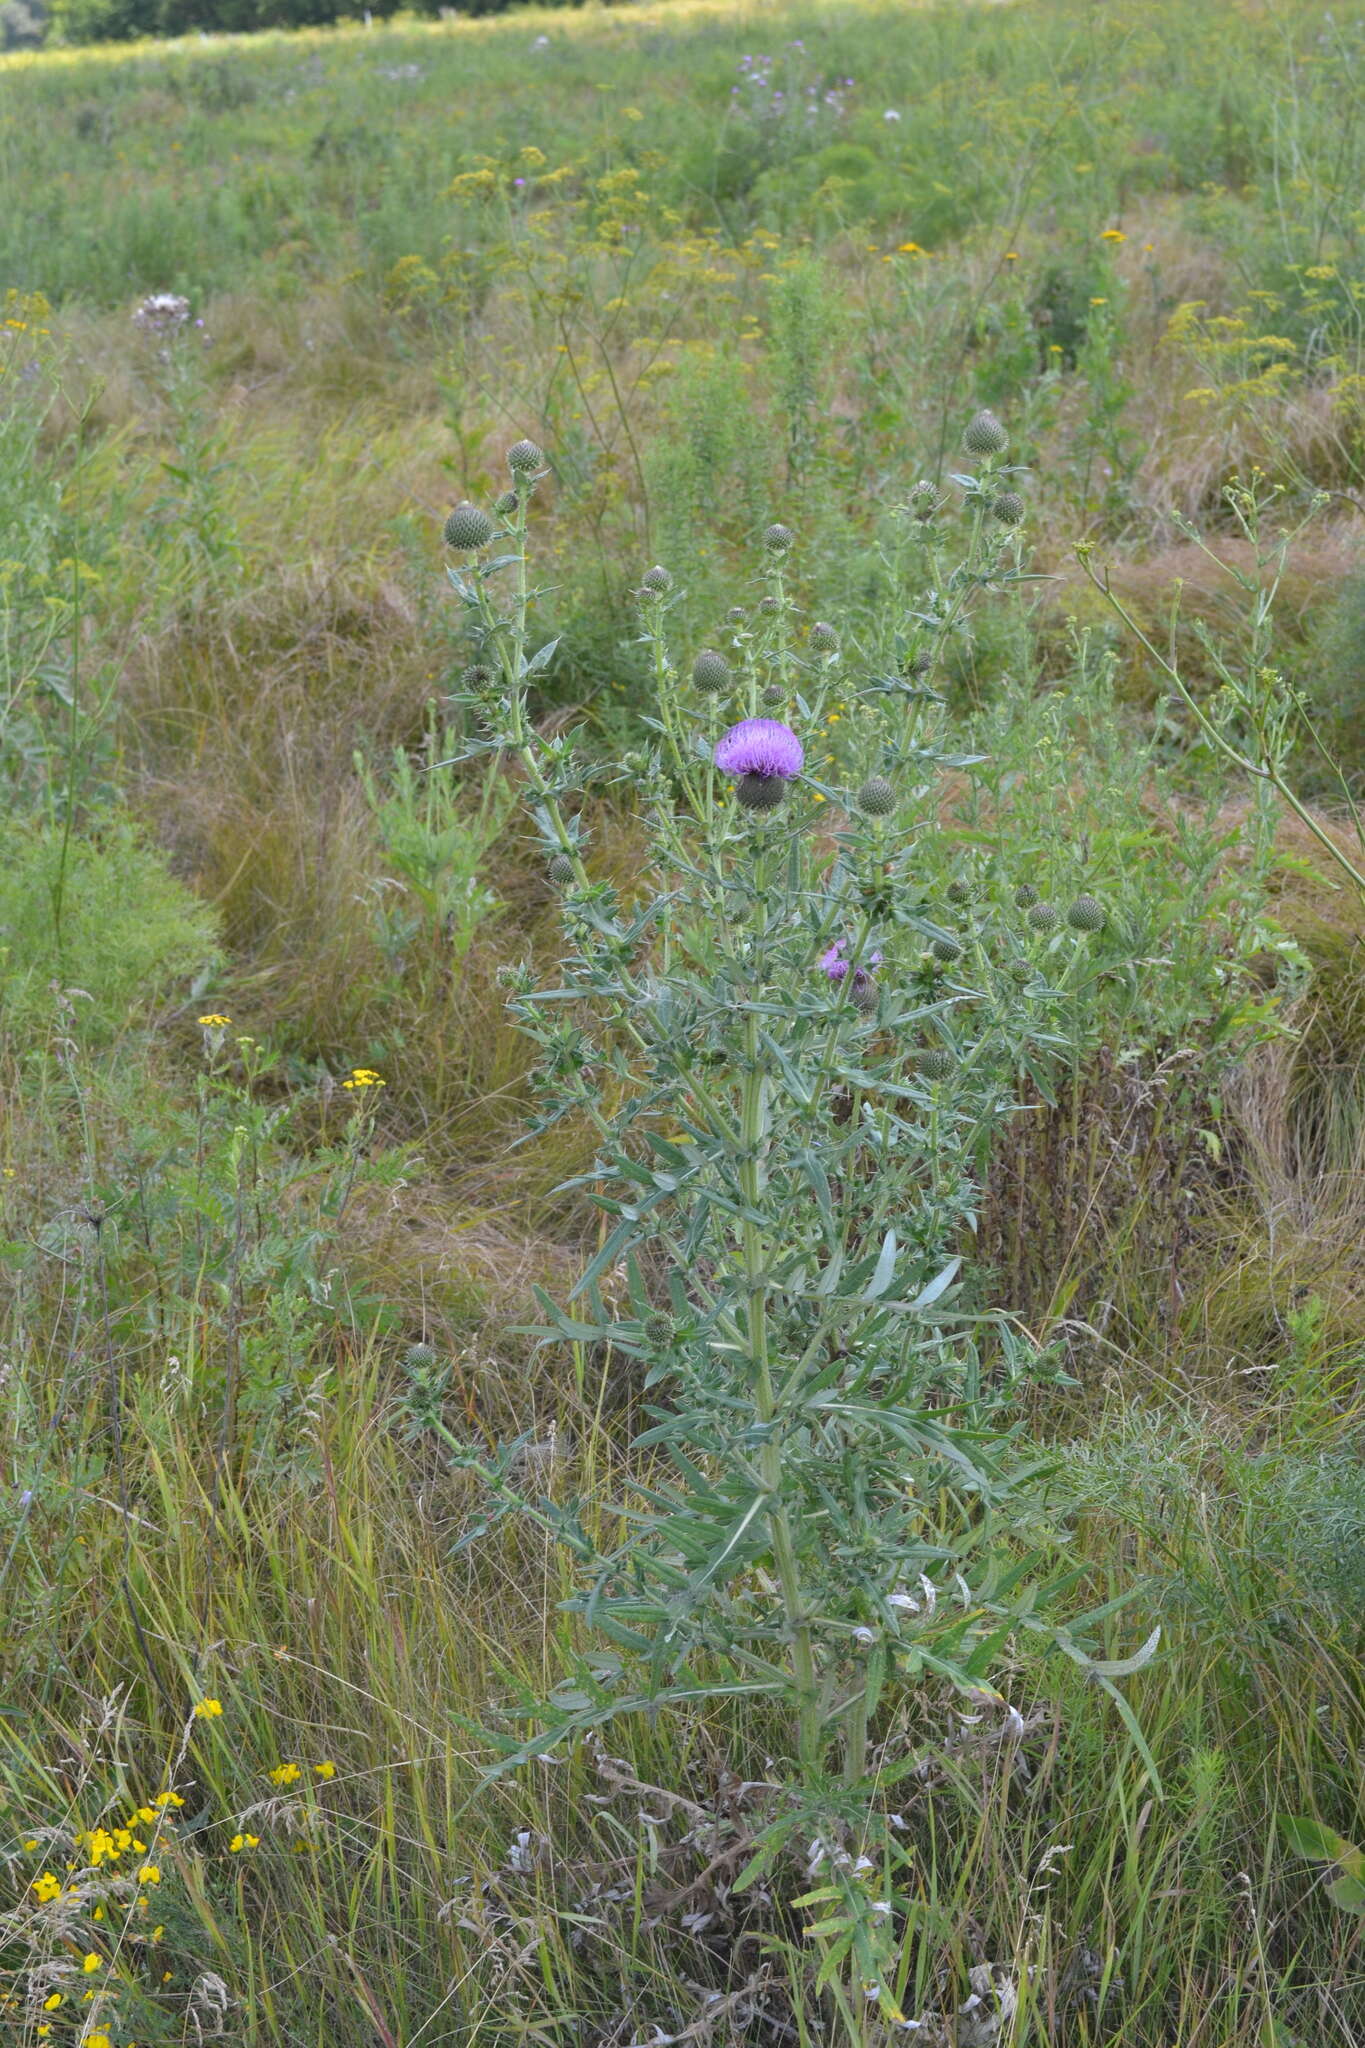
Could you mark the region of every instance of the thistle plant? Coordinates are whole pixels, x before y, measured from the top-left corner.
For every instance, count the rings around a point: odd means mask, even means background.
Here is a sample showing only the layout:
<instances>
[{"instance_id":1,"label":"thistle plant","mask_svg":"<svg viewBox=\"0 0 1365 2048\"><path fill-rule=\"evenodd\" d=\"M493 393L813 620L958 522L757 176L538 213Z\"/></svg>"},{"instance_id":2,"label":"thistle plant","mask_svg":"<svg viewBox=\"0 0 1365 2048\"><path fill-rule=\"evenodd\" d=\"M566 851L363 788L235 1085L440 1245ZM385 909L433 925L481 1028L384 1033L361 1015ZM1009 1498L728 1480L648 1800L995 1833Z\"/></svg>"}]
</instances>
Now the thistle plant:
<instances>
[{"instance_id":1,"label":"thistle plant","mask_svg":"<svg viewBox=\"0 0 1365 2048\"><path fill-rule=\"evenodd\" d=\"M597 1159L576 1185L607 1217L603 1240L566 1305L544 1300L544 1345L609 1347L640 1362L651 1420L634 1447L640 1477L615 1526L595 1535L573 1503L528 1492L520 1442L490 1458L448 1441L491 1496L482 1531L505 1515L528 1515L570 1552L584 1649L564 1684L501 1740L503 1770L628 1713L721 1698L763 1703L787 1771L739 1884L781 1865L803 1873L821 1986L849 2039L862 2041L870 2015L897 2018L900 1846L892 1787L922 1759L897 1712L915 1687L1011 1720L1002 1671L1011 1639L1029 1630L1110 1681L1126 1667L1088 1664L1089 1615L1064 1619L1042 1503L1012 1400L1039 1363L1020 1334L985 1308L966 1259L983 1165L1021 1063L1063 1043L1052 979L1057 943L1084 949L1103 908L1047 927L966 878L936 899L919 878L945 768L939 706L909 676L859 675L828 622L803 633L788 573L800 538L776 523L762 536L757 601L728 615L721 647L681 659L669 627L680 594L662 566L643 575L637 605L655 683L648 744L616 766L577 758L570 736L538 731L527 700L555 645L534 645L528 526L537 472L512 462L514 505L484 542L466 515L454 536L464 558L449 572L476 647L467 702L482 727L468 751L514 758L562 911L563 953L551 987L520 966L507 972L513 1011L540 1048L537 1131L574 1116L596 1131ZM596 874L585 793L600 782L638 805L646 825L642 870L626 892ZM945 622L988 593L1015 541L985 515L995 489L970 479L967 558L943 580ZM835 781L816 771L835 716L847 731ZM1004 431L992 420L976 434L999 454Z\"/></svg>"}]
</instances>

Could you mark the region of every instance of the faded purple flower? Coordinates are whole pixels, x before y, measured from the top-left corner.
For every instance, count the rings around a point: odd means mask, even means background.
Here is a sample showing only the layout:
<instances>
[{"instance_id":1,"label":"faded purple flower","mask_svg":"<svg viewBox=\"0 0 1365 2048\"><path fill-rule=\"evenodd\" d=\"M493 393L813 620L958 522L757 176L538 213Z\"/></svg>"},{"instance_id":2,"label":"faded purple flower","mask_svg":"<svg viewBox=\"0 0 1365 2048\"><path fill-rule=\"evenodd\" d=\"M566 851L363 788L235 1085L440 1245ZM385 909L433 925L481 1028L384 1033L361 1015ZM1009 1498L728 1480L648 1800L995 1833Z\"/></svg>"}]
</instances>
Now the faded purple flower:
<instances>
[{"instance_id":1,"label":"faded purple flower","mask_svg":"<svg viewBox=\"0 0 1365 2048\"><path fill-rule=\"evenodd\" d=\"M726 731L715 746L714 763L722 772L736 777L749 776L787 780L798 777L804 765L804 752L801 742L788 726L777 720L759 718L742 721Z\"/></svg>"},{"instance_id":2,"label":"faded purple flower","mask_svg":"<svg viewBox=\"0 0 1365 2048\"><path fill-rule=\"evenodd\" d=\"M851 964L846 957L848 940L840 938L822 955L818 965L831 981L840 982L849 974ZM866 962L853 968L855 982L870 980L872 970L882 963L883 955L879 949L868 955Z\"/></svg>"}]
</instances>

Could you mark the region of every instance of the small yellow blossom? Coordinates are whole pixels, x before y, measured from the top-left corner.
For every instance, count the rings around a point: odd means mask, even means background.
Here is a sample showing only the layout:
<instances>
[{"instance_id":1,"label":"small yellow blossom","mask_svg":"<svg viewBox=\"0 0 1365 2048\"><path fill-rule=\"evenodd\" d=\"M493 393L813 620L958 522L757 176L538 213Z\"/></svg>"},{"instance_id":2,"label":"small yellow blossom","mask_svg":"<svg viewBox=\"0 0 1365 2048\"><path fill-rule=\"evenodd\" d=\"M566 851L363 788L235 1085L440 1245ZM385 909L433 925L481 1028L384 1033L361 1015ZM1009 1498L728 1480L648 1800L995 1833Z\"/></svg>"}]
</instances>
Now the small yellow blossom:
<instances>
[{"instance_id":1,"label":"small yellow blossom","mask_svg":"<svg viewBox=\"0 0 1365 2048\"><path fill-rule=\"evenodd\" d=\"M163 1810L168 1807L179 1808L184 1806L184 1799L173 1791L168 1790L158 1794L155 1803L157 1807Z\"/></svg>"},{"instance_id":2,"label":"small yellow blossom","mask_svg":"<svg viewBox=\"0 0 1365 2048\"><path fill-rule=\"evenodd\" d=\"M295 1782L301 1775L300 1766L294 1762L286 1762L271 1770L268 1775L273 1783L283 1786Z\"/></svg>"},{"instance_id":3,"label":"small yellow blossom","mask_svg":"<svg viewBox=\"0 0 1365 2048\"><path fill-rule=\"evenodd\" d=\"M194 1718L207 1719L219 1717L223 1714L223 1709L220 1701L215 1698L207 1698L197 1701L193 1710Z\"/></svg>"},{"instance_id":4,"label":"small yellow blossom","mask_svg":"<svg viewBox=\"0 0 1365 2048\"><path fill-rule=\"evenodd\" d=\"M32 1882L32 1888L41 1904L61 1896L62 1890L61 1882L49 1872L45 1872Z\"/></svg>"},{"instance_id":5,"label":"small yellow blossom","mask_svg":"<svg viewBox=\"0 0 1365 2048\"><path fill-rule=\"evenodd\" d=\"M326 1781L332 1779L336 1773L336 1764L328 1759L314 1765L315 1774Z\"/></svg>"},{"instance_id":6,"label":"small yellow blossom","mask_svg":"<svg viewBox=\"0 0 1365 2048\"><path fill-rule=\"evenodd\" d=\"M912 240L898 245L898 253L907 253L917 255L925 255L925 251L918 243Z\"/></svg>"},{"instance_id":7,"label":"small yellow blossom","mask_svg":"<svg viewBox=\"0 0 1365 2048\"><path fill-rule=\"evenodd\" d=\"M59 1991L55 1991L44 2001L43 2009L48 2012L56 2010L63 2002L63 1994Z\"/></svg>"},{"instance_id":8,"label":"small yellow blossom","mask_svg":"<svg viewBox=\"0 0 1365 2048\"><path fill-rule=\"evenodd\" d=\"M159 1885L161 1878L160 1868L156 1864L147 1863L140 1867L137 1874L138 1884L149 1885Z\"/></svg>"},{"instance_id":9,"label":"small yellow blossom","mask_svg":"<svg viewBox=\"0 0 1365 2048\"><path fill-rule=\"evenodd\" d=\"M1109 303L1107 297L1101 296L1095 296L1090 299L1090 303L1091 307L1101 307Z\"/></svg>"},{"instance_id":10,"label":"small yellow blossom","mask_svg":"<svg viewBox=\"0 0 1365 2048\"><path fill-rule=\"evenodd\" d=\"M211 1013L200 1016L197 1021L200 1026L209 1029L217 1029L224 1028L230 1025L232 1021L229 1016L219 1013Z\"/></svg>"},{"instance_id":11,"label":"small yellow blossom","mask_svg":"<svg viewBox=\"0 0 1365 2048\"><path fill-rule=\"evenodd\" d=\"M381 1076L374 1070L358 1067L352 1069L350 1074L341 1085L348 1090L364 1090L372 1088L381 1088L386 1085Z\"/></svg>"},{"instance_id":12,"label":"small yellow blossom","mask_svg":"<svg viewBox=\"0 0 1365 2048\"><path fill-rule=\"evenodd\" d=\"M1124 231L1114 228L1109 228L1101 232L1099 239L1104 241L1117 244L1126 241L1127 237Z\"/></svg>"},{"instance_id":13,"label":"small yellow blossom","mask_svg":"<svg viewBox=\"0 0 1365 2048\"><path fill-rule=\"evenodd\" d=\"M1014 250L1007 250L1004 254L1003 259L1005 262L1012 263L1019 261L1019 253Z\"/></svg>"},{"instance_id":14,"label":"small yellow blossom","mask_svg":"<svg viewBox=\"0 0 1365 2048\"><path fill-rule=\"evenodd\" d=\"M237 1853L245 1849L259 1846L259 1838L249 1833L237 1833L228 1844L230 1853Z\"/></svg>"},{"instance_id":15,"label":"small yellow blossom","mask_svg":"<svg viewBox=\"0 0 1365 2048\"><path fill-rule=\"evenodd\" d=\"M102 1957L96 1952L90 1952L83 1958L82 1967L84 1973L91 1974L102 1967Z\"/></svg>"}]
</instances>

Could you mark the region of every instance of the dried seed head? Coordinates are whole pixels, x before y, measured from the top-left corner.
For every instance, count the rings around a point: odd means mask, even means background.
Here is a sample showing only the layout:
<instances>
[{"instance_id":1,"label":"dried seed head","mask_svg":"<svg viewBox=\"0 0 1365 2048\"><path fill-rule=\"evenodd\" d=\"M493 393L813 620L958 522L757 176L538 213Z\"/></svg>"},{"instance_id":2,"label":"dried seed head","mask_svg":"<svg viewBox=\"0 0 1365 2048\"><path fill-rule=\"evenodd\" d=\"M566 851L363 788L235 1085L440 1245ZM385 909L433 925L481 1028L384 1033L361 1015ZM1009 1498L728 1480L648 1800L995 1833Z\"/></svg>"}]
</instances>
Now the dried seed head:
<instances>
[{"instance_id":1,"label":"dried seed head","mask_svg":"<svg viewBox=\"0 0 1365 2048\"><path fill-rule=\"evenodd\" d=\"M701 650L695 659L692 670L692 680L697 689L706 694L713 694L725 690L731 681L731 669L724 656L714 650Z\"/></svg>"},{"instance_id":2,"label":"dried seed head","mask_svg":"<svg viewBox=\"0 0 1365 2048\"><path fill-rule=\"evenodd\" d=\"M508 467L515 476L531 475L544 467L544 455L540 447L527 437L515 442L507 452Z\"/></svg>"},{"instance_id":3,"label":"dried seed head","mask_svg":"<svg viewBox=\"0 0 1365 2048\"><path fill-rule=\"evenodd\" d=\"M776 557L785 557L791 550L795 541L795 534L789 527L780 523L773 523L765 531L763 537L763 546L766 552Z\"/></svg>"},{"instance_id":4,"label":"dried seed head","mask_svg":"<svg viewBox=\"0 0 1365 2048\"><path fill-rule=\"evenodd\" d=\"M1096 933L1102 930L1107 920L1107 914L1103 906L1091 895L1082 895L1073 902L1066 913L1068 924L1077 930L1086 933Z\"/></svg>"},{"instance_id":5,"label":"dried seed head","mask_svg":"<svg viewBox=\"0 0 1365 2048\"><path fill-rule=\"evenodd\" d=\"M978 455L994 455L1002 453L1008 446L1008 434L994 414L987 408L977 413L969 423L964 434L964 443L969 452Z\"/></svg>"},{"instance_id":6,"label":"dried seed head","mask_svg":"<svg viewBox=\"0 0 1365 2048\"><path fill-rule=\"evenodd\" d=\"M867 779L857 791L856 800L859 809L871 816L886 816L894 810L897 800L895 786L886 777L874 776Z\"/></svg>"},{"instance_id":7,"label":"dried seed head","mask_svg":"<svg viewBox=\"0 0 1365 2048\"><path fill-rule=\"evenodd\" d=\"M449 515L444 526L444 539L447 545L455 549L476 550L486 546L493 536L495 528L492 521L484 511L467 501L457 506Z\"/></svg>"}]
</instances>

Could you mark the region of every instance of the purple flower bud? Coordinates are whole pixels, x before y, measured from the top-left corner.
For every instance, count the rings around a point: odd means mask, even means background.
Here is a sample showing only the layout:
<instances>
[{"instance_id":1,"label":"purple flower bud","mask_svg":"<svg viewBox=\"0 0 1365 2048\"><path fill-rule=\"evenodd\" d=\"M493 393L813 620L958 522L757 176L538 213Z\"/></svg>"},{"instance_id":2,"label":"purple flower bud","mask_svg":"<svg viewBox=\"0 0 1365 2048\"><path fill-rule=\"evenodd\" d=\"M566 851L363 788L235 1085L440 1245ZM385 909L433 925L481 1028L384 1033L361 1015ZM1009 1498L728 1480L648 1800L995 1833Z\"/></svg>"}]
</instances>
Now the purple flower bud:
<instances>
[{"instance_id":1,"label":"purple flower bud","mask_svg":"<svg viewBox=\"0 0 1365 2048\"><path fill-rule=\"evenodd\" d=\"M745 720L727 730L716 744L714 763L724 773L735 777L752 776L788 780L799 776L804 766L804 750L796 734L780 721L759 718Z\"/></svg>"}]
</instances>

